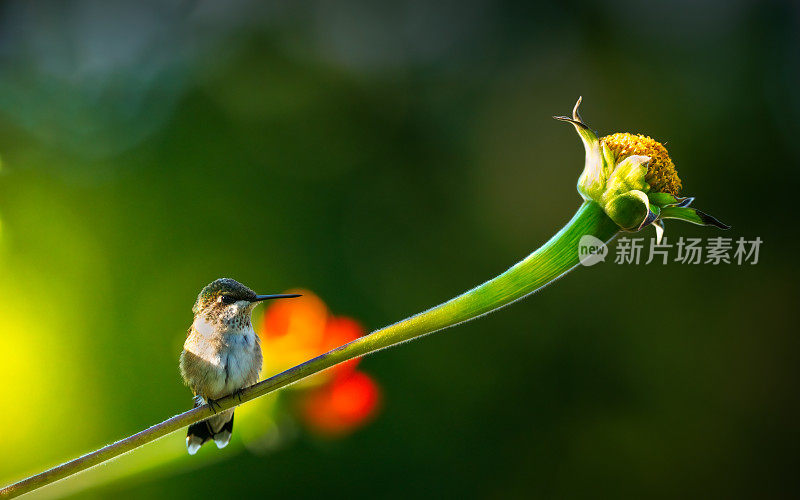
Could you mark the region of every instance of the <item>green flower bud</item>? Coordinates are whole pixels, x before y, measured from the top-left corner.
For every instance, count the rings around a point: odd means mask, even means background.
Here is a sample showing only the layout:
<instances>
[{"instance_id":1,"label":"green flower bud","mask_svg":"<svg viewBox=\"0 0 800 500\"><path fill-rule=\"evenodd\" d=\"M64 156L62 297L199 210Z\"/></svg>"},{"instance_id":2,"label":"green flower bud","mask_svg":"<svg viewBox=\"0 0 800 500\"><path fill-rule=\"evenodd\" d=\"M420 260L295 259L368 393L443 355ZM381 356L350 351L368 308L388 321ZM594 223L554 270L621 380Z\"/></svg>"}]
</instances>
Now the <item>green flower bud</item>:
<instances>
[{"instance_id":1,"label":"green flower bud","mask_svg":"<svg viewBox=\"0 0 800 500\"><path fill-rule=\"evenodd\" d=\"M656 229L659 242L663 234L663 220L669 218L677 219L701 225L711 225L724 229L730 228L713 217L688 206L694 199L679 197L682 186L675 167L664 146L650 137L639 134L617 133L600 138L583 121L578 112L580 97L573 110L572 117L558 116L553 118L573 124L583 143L586 151L585 167L578 181L577 190L585 200L597 202L609 217L623 230L634 232L652 224Z\"/></svg>"}]
</instances>

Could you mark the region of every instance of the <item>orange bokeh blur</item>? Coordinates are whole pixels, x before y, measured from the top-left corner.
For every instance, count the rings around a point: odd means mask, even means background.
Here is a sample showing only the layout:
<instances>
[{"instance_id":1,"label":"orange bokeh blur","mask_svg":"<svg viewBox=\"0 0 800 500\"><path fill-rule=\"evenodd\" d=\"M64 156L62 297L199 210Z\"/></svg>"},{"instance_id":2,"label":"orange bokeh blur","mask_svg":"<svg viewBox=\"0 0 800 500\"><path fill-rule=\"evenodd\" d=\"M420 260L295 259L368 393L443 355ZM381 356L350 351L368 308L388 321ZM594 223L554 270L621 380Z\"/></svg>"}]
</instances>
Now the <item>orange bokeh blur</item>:
<instances>
[{"instance_id":1,"label":"orange bokeh blur","mask_svg":"<svg viewBox=\"0 0 800 500\"><path fill-rule=\"evenodd\" d=\"M286 293L299 293L303 296L295 299L276 301L270 304L264 312L261 321L260 333L266 374L278 373L358 338L366 333L361 324L351 318L331 315L325 303L310 290L291 290ZM361 358L357 358L320 373L292 387L301 390L299 405L302 420L313 430L322 435L340 435L363 425L377 413L380 399L379 385L369 376L355 369Z\"/></svg>"},{"instance_id":2,"label":"orange bokeh blur","mask_svg":"<svg viewBox=\"0 0 800 500\"><path fill-rule=\"evenodd\" d=\"M349 373L341 374L334 378L331 383L315 389L301 403L302 417L311 428L320 434L329 435L341 435L368 422L376 413L380 400L380 391L374 380L364 373L356 371Z\"/></svg>"}]
</instances>

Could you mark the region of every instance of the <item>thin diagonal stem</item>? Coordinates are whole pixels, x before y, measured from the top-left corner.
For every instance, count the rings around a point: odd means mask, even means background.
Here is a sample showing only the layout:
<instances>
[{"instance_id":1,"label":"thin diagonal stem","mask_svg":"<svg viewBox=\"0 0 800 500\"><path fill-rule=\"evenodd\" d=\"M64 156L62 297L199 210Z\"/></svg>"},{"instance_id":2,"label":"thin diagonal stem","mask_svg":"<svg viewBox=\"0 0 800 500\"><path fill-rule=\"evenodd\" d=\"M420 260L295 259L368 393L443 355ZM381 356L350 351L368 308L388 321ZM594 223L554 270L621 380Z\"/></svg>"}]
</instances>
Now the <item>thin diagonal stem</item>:
<instances>
[{"instance_id":1,"label":"thin diagonal stem","mask_svg":"<svg viewBox=\"0 0 800 500\"><path fill-rule=\"evenodd\" d=\"M375 352L421 336L438 331L481 316L529 295L559 278L578 265L578 249L580 238L585 235L591 235L603 241L609 241L619 229L595 202L585 202L569 223L540 248L500 275L440 305L374 332L246 388L241 394L241 401L235 396L229 396L218 401L220 407L218 411L223 411L278 390L345 361ZM205 405L175 416L124 439L0 489L0 497L12 498L32 491L95 466L212 415L211 409Z\"/></svg>"}]
</instances>

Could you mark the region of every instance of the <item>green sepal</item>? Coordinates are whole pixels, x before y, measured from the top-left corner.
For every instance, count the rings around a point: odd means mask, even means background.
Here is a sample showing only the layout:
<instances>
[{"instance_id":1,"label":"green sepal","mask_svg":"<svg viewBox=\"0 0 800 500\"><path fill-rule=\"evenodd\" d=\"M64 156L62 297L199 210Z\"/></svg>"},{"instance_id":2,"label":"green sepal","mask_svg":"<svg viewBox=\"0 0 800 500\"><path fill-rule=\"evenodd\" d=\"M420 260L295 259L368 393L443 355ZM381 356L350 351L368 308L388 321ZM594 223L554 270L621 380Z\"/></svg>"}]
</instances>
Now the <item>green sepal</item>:
<instances>
[{"instance_id":1,"label":"green sepal","mask_svg":"<svg viewBox=\"0 0 800 500\"><path fill-rule=\"evenodd\" d=\"M688 197L677 197L669 193L659 192L647 192L648 198L651 204L661 207L673 206L684 207L689 206L694 200L694 198Z\"/></svg>"},{"instance_id":2,"label":"green sepal","mask_svg":"<svg viewBox=\"0 0 800 500\"><path fill-rule=\"evenodd\" d=\"M585 149L585 165L577 186L578 191L586 201L598 201L605 189L606 181L614 168L613 154L606 146L602 145L596 133L584 123L578 111L582 98L579 98L574 106L571 118L566 116L553 116L558 120L571 123L580 137Z\"/></svg>"},{"instance_id":3,"label":"green sepal","mask_svg":"<svg viewBox=\"0 0 800 500\"><path fill-rule=\"evenodd\" d=\"M650 188L645 179L647 172L647 165L651 157L639 155L632 155L618 163L606 182L605 194L618 194L633 190L638 190L646 193Z\"/></svg>"},{"instance_id":4,"label":"green sepal","mask_svg":"<svg viewBox=\"0 0 800 500\"><path fill-rule=\"evenodd\" d=\"M661 213L662 209L659 206L651 204L649 206L649 210L653 213L656 219L660 218Z\"/></svg>"},{"instance_id":5,"label":"green sepal","mask_svg":"<svg viewBox=\"0 0 800 500\"><path fill-rule=\"evenodd\" d=\"M684 207L666 207L661 212L661 218L666 219L677 219L699 225L708 226L713 226L726 230L730 228L730 226L723 223L714 217L696 209Z\"/></svg>"},{"instance_id":6,"label":"green sepal","mask_svg":"<svg viewBox=\"0 0 800 500\"><path fill-rule=\"evenodd\" d=\"M604 209L609 217L624 230L629 231L636 231L647 225L655 220L655 216L650 210L648 199L644 192L637 190L632 190L621 194L608 201L605 205Z\"/></svg>"}]
</instances>

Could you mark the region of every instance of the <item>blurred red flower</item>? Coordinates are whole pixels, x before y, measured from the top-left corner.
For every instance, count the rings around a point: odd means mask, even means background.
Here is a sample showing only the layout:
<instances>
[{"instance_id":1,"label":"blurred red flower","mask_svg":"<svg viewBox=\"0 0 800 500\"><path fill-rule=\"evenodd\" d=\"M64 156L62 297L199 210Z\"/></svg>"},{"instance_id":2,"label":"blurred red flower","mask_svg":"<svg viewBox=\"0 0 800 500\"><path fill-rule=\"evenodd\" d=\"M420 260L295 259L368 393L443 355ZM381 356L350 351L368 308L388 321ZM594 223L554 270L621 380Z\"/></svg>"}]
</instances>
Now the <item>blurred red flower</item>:
<instances>
[{"instance_id":1,"label":"blurred red flower","mask_svg":"<svg viewBox=\"0 0 800 500\"><path fill-rule=\"evenodd\" d=\"M380 395L378 385L367 375L357 370L350 373L339 374L328 384L312 390L301 403L301 410L304 421L314 430L321 434L328 435L340 435L365 424L374 416L379 403Z\"/></svg>"},{"instance_id":2,"label":"blurred red flower","mask_svg":"<svg viewBox=\"0 0 800 500\"><path fill-rule=\"evenodd\" d=\"M296 299L272 302L262 315L260 332L265 370L270 373L277 373L345 344L362 336L366 333L361 324L351 318L331 315L325 303L310 290L291 290L286 293L299 293L303 296ZM325 371L291 387L299 390L297 402L302 420L315 432L325 435L342 435L363 425L372 419L378 410L380 398L380 386L368 375L355 369L361 358L357 358Z\"/></svg>"}]
</instances>

